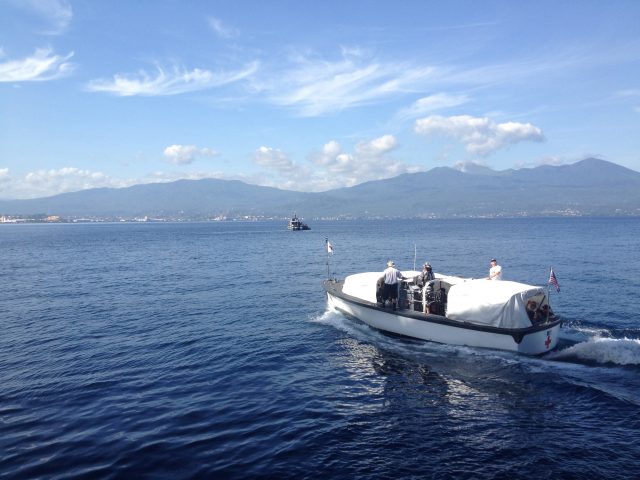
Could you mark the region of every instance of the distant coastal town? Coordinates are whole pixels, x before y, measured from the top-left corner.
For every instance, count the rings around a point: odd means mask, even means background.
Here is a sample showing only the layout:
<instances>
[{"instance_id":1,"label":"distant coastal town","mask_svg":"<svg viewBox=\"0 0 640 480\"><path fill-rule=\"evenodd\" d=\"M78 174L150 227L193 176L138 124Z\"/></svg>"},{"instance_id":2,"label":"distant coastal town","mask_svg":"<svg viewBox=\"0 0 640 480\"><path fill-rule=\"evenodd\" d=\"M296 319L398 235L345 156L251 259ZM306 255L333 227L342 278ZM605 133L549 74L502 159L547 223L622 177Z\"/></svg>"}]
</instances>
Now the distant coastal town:
<instances>
[{"instance_id":1,"label":"distant coastal town","mask_svg":"<svg viewBox=\"0 0 640 480\"><path fill-rule=\"evenodd\" d=\"M162 217L140 216L129 217L121 216L98 216L76 217L66 217L57 215L35 214L29 215L0 215L0 223L7 224L42 223L112 223L116 222L129 223L173 222L206 221L252 221L275 220L284 221L285 217L280 218L256 216L240 216L231 218L224 215L205 217L195 217L173 216Z\"/></svg>"},{"instance_id":2,"label":"distant coastal town","mask_svg":"<svg viewBox=\"0 0 640 480\"><path fill-rule=\"evenodd\" d=\"M181 215L159 216L85 216L81 217L40 214L27 214L23 215L0 215L0 224L52 224L75 223L150 223L173 222L229 222L288 221L288 216L244 215L231 215L193 216ZM598 215L574 209L560 210L539 212L535 214L526 211L518 212L498 212L494 214L474 215L454 214L446 216L434 214L421 215L413 217L374 215L356 216L352 215L322 216L311 217L310 221L389 220L414 219L418 220L492 218L523 218L556 217L589 217L594 216L631 217L640 216L640 211L619 211L609 215Z\"/></svg>"}]
</instances>

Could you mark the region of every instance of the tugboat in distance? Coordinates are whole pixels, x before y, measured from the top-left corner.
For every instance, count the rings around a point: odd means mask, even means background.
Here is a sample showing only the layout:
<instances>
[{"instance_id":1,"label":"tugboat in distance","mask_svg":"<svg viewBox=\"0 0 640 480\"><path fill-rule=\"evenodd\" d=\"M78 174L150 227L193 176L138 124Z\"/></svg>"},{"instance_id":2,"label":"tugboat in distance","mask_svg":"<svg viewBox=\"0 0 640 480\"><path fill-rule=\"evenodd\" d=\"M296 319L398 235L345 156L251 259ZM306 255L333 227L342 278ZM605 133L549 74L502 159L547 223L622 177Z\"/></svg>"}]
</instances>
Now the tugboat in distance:
<instances>
[{"instance_id":1,"label":"tugboat in distance","mask_svg":"<svg viewBox=\"0 0 640 480\"><path fill-rule=\"evenodd\" d=\"M294 212L294 215L289 222L288 227L289 230L297 231L302 230L310 230L310 228L306 223L302 222L302 218L300 220Z\"/></svg>"}]
</instances>

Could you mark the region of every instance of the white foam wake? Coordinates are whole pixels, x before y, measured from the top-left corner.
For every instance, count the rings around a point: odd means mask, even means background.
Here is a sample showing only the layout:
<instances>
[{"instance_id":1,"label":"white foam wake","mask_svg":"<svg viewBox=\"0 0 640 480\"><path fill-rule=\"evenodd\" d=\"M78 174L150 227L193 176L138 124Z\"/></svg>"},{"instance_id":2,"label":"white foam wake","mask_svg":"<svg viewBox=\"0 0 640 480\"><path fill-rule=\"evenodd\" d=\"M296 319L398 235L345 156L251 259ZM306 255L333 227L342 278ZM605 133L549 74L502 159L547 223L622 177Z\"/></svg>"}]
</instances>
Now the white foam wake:
<instances>
[{"instance_id":1,"label":"white foam wake","mask_svg":"<svg viewBox=\"0 0 640 480\"><path fill-rule=\"evenodd\" d=\"M574 359L576 358L585 361L590 361L602 364L610 363L620 365L640 365L640 339L615 339L609 338L593 337L587 341L580 343L559 351L550 353L546 358L557 360Z\"/></svg>"}]
</instances>

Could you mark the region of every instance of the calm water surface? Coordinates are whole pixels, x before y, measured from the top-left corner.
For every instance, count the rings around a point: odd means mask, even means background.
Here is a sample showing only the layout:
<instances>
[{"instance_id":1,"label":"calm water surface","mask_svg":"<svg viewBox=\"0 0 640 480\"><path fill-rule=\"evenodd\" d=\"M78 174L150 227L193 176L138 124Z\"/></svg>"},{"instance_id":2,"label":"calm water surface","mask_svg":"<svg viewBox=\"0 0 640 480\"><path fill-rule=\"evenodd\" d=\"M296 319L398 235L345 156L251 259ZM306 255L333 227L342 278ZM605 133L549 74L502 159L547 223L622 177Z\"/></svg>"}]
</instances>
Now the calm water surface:
<instances>
[{"instance_id":1,"label":"calm water surface","mask_svg":"<svg viewBox=\"0 0 640 480\"><path fill-rule=\"evenodd\" d=\"M284 223L0 225L2 297L0 315L0 478L528 478L629 478L640 473L640 219L575 219L546 219L355 222L311 222L311 232L288 232ZM489 258L497 256L508 279L544 285L552 265L563 290L550 299L564 320L560 349L538 359L503 352L442 345L391 337L328 310L320 281L326 276L325 236L334 244L330 272L340 277L360 271L381 271L389 258L404 270L428 260L437 272L477 277L487 275Z\"/></svg>"}]
</instances>

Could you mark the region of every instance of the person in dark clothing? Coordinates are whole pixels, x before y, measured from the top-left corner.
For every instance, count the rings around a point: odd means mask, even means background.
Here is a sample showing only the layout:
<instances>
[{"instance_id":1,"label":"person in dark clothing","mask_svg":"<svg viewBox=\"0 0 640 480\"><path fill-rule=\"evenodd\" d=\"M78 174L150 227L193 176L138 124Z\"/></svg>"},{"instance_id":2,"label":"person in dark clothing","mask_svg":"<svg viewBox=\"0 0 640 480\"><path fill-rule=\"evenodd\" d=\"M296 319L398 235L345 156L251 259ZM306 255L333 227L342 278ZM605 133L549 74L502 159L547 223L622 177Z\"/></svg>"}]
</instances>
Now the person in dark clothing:
<instances>
[{"instance_id":1,"label":"person in dark clothing","mask_svg":"<svg viewBox=\"0 0 640 480\"><path fill-rule=\"evenodd\" d=\"M376 300L378 304L384 306L385 301L384 294L384 275L377 280L376 285Z\"/></svg>"},{"instance_id":2,"label":"person in dark clothing","mask_svg":"<svg viewBox=\"0 0 640 480\"><path fill-rule=\"evenodd\" d=\"M430 263L425 263L423 267L423 271L420 275L420 280L422 285L425 286L430 280L434 280L435 278L434 274L431 267Z\"/></svg>"}]
</instances>

